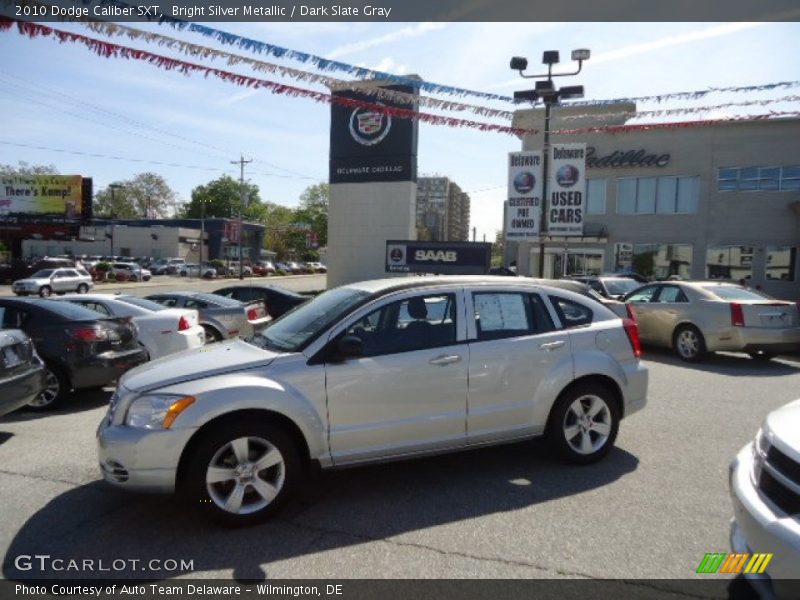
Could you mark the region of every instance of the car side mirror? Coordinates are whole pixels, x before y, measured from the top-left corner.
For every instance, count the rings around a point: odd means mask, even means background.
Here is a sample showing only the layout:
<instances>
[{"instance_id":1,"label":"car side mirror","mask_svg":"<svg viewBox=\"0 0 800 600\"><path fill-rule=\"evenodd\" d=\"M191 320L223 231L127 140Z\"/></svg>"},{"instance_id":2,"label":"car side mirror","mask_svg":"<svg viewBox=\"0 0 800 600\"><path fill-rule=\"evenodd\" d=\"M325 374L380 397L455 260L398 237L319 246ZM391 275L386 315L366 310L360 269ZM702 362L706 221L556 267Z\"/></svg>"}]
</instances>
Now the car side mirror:
<instances>
[{"instance_id":1,"label":"car side mirror","mask_svg":"<svg viewBox=\"0 0 800 600\"><path fill-rule=\"evenodd\" d=\"M354 335L346 335L339 340L336 346L337 356L342 359L355 358L363 356L363 344L362 339Z\"/></svg>"}]
</instances>

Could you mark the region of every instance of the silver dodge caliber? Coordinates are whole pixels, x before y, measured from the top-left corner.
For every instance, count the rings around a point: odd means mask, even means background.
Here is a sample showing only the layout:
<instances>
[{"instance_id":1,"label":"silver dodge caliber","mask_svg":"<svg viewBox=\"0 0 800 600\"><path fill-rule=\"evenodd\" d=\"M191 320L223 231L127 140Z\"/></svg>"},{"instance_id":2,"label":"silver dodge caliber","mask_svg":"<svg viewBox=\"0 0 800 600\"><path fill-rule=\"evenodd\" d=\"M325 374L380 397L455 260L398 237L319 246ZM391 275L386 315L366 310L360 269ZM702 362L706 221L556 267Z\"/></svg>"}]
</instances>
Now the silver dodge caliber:
<instances>
[{"instance_id":1,"label":"silver dodge caliber","mask_svg":"<svg viewBox=\"0 0 800 600\"><path fill-rule=\"evenodd\" d=\"M283 504L314 461L324 468L344 467L545 436L556 453L570 462L589 463L604 457L614 445L620 420L645 406L648 374L641 362L637 327L590 298L522 278L453 276L369 281L332 289L279 318L249 342L237 339L153 361L130 371L122 378L97 433L100 465L106 481L125 489L185 494L194 506L229 524L246 524L265 519Z\"/></svg>"}]
</instances>

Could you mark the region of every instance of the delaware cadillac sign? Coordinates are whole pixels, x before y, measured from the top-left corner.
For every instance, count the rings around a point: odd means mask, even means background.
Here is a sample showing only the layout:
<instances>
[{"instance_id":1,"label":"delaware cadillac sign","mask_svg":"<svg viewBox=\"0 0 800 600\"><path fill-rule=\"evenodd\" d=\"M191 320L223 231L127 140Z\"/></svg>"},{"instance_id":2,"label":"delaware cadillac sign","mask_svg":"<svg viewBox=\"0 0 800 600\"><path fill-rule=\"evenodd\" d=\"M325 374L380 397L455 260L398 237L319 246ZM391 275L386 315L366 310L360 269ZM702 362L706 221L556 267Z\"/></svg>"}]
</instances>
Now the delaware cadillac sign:
<instances>
[{"instance_id":1,"label":"delaware cadillac sign","mask_svg":"<svg viewBox=\"0 0 800 600\"><path fill-rule=\"evenodd\" d=\"M389 240L386 244L386 272L450 274L485 274L489 270L491 254L491 243L457 242L429 242L402 240Z\"/></svg>"},{"instance_id":2,"label":"delaware cadillac sign","mask_svg":"<svg viewBox=\"0 0 800 600\"><path fill-rule=\"evenodd\" d=\"M354 105L350 102L332 104L331 117L329 183L355 183L401 181L416 181L417 149L417 122L409 119L397 119L381 109L395 107L409 109L410 105L396 105L353 90L335 91L334 96L349 100L356 100L365 105ZM414 95L415 90L409 86L391 85L386 88Z\"/></svg>"}]
</instances>

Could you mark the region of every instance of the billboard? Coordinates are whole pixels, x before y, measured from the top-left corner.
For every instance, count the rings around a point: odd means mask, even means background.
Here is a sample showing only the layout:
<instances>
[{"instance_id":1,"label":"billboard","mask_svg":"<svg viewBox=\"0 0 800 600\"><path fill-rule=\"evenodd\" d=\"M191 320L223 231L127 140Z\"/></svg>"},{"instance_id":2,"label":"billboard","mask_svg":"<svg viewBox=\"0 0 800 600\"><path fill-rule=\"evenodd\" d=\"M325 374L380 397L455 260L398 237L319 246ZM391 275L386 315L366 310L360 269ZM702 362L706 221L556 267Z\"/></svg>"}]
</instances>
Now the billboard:
<instances>
[{"instance_id":1,"label":"billboard","mask_svg":"<svg viewBox=\"0 0 800 600\"><path fill-rule=\"evenodd\" d=\"M344 104L333 103L331 109L330 152L329 183L354 183L400 181L417 181L417 147L418 125L416 120L396 117L371 108L382 106L413 110L415 106L407 104L397 104L355 91L334 91L333 96L342 99ZM384 88L413 95L418 92L410 86L393 85Z\"/></svg>"},{"instance_id":2,"label":"billboard","mask_svg":"<svg viewBox=\"0 0 800 600\"><path fill-rule=\"evenodd\" d=\"M80 219L83 209L83 178L79 175L13 175L0 177L0 217L27 216L38 216L59 217L67 219Z\"/></svg>"},{"instance_id":3,"label":"billboard","mask_svg":"<svg viewBox=\"0 0 800 600\"><path fill-rule=\"evenodd\" d=\"M586 212L586 144L552 144L549 171L550 175L548 183L549 201L547 209L547 219L546 230L548 234L566 236L583 236L584 217Z\"/></svg>"},{"instance_id":4,"label":"billboard","mask_svg":"<svg viewBox=\"0 0 800 600\"><path fill-rule=\"evenodd\" d=\"M542 153L539 151L509 152L508 185L508 199L505 212L506 217L505 230L506 239L517 241L538 238L540 229L543 175Z\"/></svg>"},{"instance_id":5,"label":"billboard","mask_svg":"<svg viewBox=\"0 0 800 600\"><path fill-rule=\"evenodd\" d=\"M484 274L488 273L491 257L491 243L461 242L431 242L404 240L388 240L386 244L386 263L385 267L387 272L452 274Z\"/></svg>"}]
</instances>

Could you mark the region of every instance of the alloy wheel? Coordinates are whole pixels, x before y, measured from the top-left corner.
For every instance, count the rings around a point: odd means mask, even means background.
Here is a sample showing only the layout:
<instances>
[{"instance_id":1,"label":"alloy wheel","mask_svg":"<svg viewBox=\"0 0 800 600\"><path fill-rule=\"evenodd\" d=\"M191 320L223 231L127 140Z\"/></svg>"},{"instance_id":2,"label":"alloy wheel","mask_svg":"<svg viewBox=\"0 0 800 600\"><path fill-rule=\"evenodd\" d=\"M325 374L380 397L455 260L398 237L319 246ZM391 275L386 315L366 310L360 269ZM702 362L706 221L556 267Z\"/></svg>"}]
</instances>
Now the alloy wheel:
<instances>
[{"instance_id":1,"label":"alloy wheel","mask_svg":"<svg viewBox=\"0 0 800 600\"><path fill-rule=\"evenodd\" d=\"M45 376L45 386L42 392L28 404L30 406L36 408L44 408L54 403L61 391L61 384L56 374L52 371L48 369Z\"/></svg>"},{"instance_id":2,"label":"alloy wheel","mask_svg":"<svg viewBox=\"0 0 800 600\"><path fill-rule=\"evenodd\" d=\"M286 474L284 457L275 445L260 437L249 436L235 439L223 445L213 456L206 470L206 489L209 496L216 506L228 513L239 515L247 515L263 510L279 495L284 485Z\"/></svg>"},{"instance_id":3,"label":"alloy wheel","mask_svg":"<svg viewBox=\"0 0 800 600\"><path fill-rule=\"evenodd\" d=\"M678 351L681 356L685 358L694 358L700 352L700 341L695 331L691 329L683 329L677 336L676 342Z\"/></svg>"},{"instance_id":4,"label":"alloy wheel","mask_svg":"<svg viewBox=\"0 0 800 600\"><path fill-rule=\"evenodd\" d=\"M588 394L579 397L570 405L565 414L563 425L563 434L570 447L577 453L583 455L590 455L596 452L606 444L612 431L612 416L609 407L601 397L593 394Z\"/></svg>"}]
</instances>

